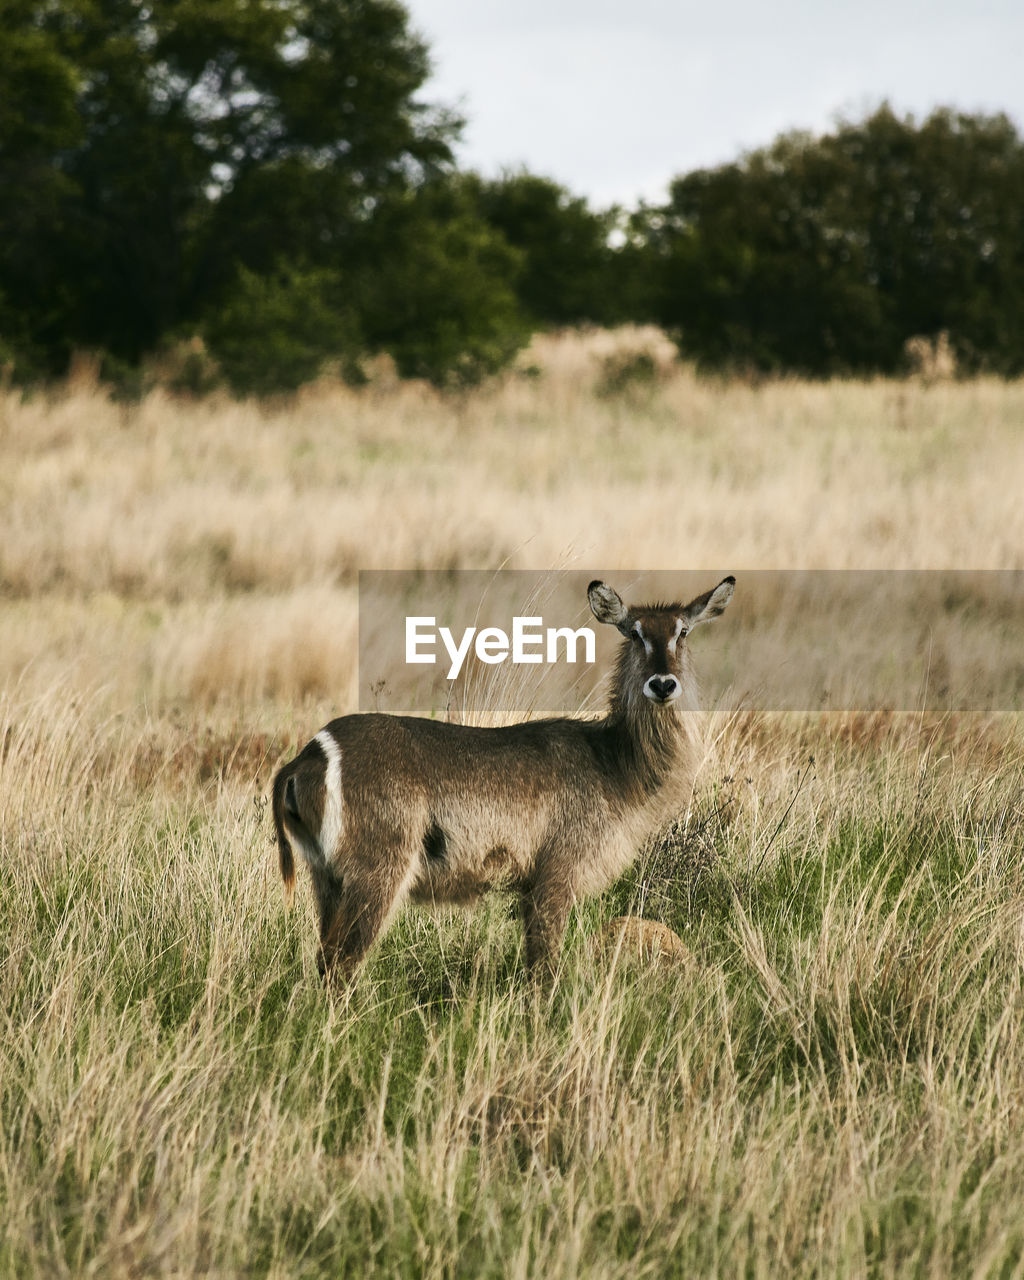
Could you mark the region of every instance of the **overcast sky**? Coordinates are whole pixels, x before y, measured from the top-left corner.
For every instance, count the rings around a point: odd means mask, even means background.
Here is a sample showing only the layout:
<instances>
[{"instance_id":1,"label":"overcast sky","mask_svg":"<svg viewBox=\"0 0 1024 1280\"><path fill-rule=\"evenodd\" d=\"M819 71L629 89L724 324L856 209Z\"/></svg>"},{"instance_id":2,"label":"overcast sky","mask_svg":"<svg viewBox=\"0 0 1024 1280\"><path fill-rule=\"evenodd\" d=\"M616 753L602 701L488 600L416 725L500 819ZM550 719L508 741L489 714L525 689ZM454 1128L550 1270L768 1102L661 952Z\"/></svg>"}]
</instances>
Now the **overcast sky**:
<instances>
[{"instance_id":1,"label":"overcast sky","mask_svg":"<svg viewBox=\"0 0 1024 1280\"><path fill-rule=\"evenodd\" d=\"M839 115L860 117L887 98L898 110L922 114L939 104L974 112L1003 110L1024 125L1024 0L863 0L837 4L824 0L548 0L406 0L414 28L428 41L436 72L422 97L459 107L468 119L459 163L491 175L521 165L556 179L599 204L661 198L672 175L729 160L790 128L827 129Z\"/></svg>"}]
</instances>

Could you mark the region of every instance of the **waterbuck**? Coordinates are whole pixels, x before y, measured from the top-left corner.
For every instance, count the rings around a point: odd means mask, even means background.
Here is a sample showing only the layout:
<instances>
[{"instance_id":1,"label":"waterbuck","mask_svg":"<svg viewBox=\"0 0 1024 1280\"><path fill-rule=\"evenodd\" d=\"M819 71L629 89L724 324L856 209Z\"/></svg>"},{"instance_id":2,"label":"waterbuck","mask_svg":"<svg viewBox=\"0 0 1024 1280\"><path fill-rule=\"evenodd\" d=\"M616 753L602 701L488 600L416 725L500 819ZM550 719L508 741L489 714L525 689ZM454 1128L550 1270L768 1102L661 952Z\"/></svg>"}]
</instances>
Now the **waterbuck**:
<instances>
[{"instance_id":1,"label":"waterbuck","mask_svg":"<svg viewBox=\"0 0 1024 1280\"><path fill-rule=\"evenodd\" d=\"M685 638L692 628L721 614L732 597L735 579L730 576L686 605L626 606L613 588L598 580L588 587L589 604L597 620L617 627L622 637L607 716L593 720L559 718L488 728L377 714L354 714L330 721L274 779L273 806L282 875L289 900L294 886L294 844L310 869L319 912L321 973L349 977L403 901L468 903L490 888L517 892L524 917L527 965L554 967L573 901L603 888L626 869L646 839L688 802L697 761L691 714L696 704L695 683Z\"/></svg>"}]
</instances>

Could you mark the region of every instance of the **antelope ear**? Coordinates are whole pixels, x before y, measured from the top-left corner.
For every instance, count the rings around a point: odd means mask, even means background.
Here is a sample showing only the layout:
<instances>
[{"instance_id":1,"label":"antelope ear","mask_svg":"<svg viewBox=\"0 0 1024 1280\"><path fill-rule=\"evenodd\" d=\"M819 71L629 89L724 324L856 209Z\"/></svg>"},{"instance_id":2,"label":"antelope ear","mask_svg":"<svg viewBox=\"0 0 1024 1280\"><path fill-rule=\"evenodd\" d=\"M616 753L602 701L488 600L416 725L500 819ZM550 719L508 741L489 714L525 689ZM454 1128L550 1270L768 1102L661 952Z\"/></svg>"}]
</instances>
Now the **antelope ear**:
<instances>
[{"instance_id":1,"label":"antelope ear","mask_svg":"<svg viewBox=\"0 0 1024 1280\"><path fill-rule=\"evenodd\" d=\"M696 598L685 608L684 613L690 629L700 623L708 621L720 615L728 605L733 595L736 578L730 575L724 579L713 589Z\"/></svg>"},{"instance_id":2,"label":"antelope ear","mask_svg":"<svg viewBox=\"0 0 1024 1280\"><path fill-rule=\"evenodd\" d=\"M621 598L615 590L600 580L595 580L588 586L588 599L594 616L600 622L621 627L628 617L628 611Z\"/></svg>"}]
</instances>

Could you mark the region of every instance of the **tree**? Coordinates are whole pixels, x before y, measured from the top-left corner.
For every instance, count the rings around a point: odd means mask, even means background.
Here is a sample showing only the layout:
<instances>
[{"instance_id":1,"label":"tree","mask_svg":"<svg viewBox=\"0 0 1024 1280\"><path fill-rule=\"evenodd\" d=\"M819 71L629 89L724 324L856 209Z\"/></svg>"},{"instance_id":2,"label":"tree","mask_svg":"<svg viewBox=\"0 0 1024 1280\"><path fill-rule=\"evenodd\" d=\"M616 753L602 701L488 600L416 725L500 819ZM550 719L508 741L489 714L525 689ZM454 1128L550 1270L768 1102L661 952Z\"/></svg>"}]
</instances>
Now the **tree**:
<instances>
[{"instance_id":1,"label":"tree","mask_svg":"<svg viewBox=\"0 0 1024 1280\"><path fill-rule=\"evenodd\" d=\"M18 201L4 201L0 221L0 289L8 314L19 317L21 341L57 372L74 344L100 348L133 362L175 328L193 323L236 286L238 265L268 273L282 253L304 268L335 266L333 251L354 236L380 205L449 163L458 121L416 98L429 69L425 46L409 32L405 8L389 0L154 0L145 6L130 0L0 0L4 37L0 42L0 176Z\"/></svg>"},{"instance_id":2,"label":"tree","mask_svg":"<svg viewBox=\"0 0 1024 1280\"><path fill-rule=\"evenodd\" d=\"M389 351L401 376L424 378L441 387L472 384L504 367L530 333L510 285L518 268L518 255L480 218L458 184L440 179L384 201L341 258L351 259L351 269L299 266L285 256L260 273L241 266L202 327L210 350L236 393L292 390L315 376L326 359L338 361L343 375L356 382L362 376L358 356L367 351Z\"/></svg>"},{"instance_id":3,"label":"tree","mask_svg":"<svg viewBox=\"0 0 1024 1280\"><path fill-rule=\"evenodd\" d=\"M402 199L387 203L369 229L361 247L363 285L358 304L370 347L390 351L401 375L425 378L439 386L474 384L503 367L526 341L531 328L519 305L514 286L523 259L501 234L481 218L465 187L457 181L439 181L423 185Z\"/></svg>"},{"instance_id":4,"label":"tree","mask_svg":"<svg viewBox=\"0 0 1024 1280\"><path fill-rule=\"evenodd\" d=\"M46 368L48 348L60 326L53 320L62 312L64 288L49 266L47 229L59 223L62 206L73 191L73 185L53 162L54 156L79 145L84 131L76 109L77 79L73 65L61 54L53 39L33 21L36 5L18 0L0 0L0 193L0 297L0 359L36 369Z\"/></svg>"},{"instance_id":5,"label":"tree","mask_svg":"<svg viewBox=\"0 0 1024 1280\"><path fill-rule=\"evenodd\" d=\"M593 212L584 198L571 195L564 187L549 179L520 170L489 182L473 175L465 183L485 220L521 253L522 264L515 290L526 313L541 324L616 323L627 317L617 296L614 268L615 255L608 241L616 224L617 210Z\"/></svg>"},{"instance_id":6,"label":"tree","mask_svg":"<svg viewBox=\"0 0 1024 1280\"><path fill-rule=\"evenodd\" d=\"M233 285L204 328L210 351L234 392L241 395L294 391L317 376L325 360L338 359L343 374L358 379L357 359L362 347L358 319L345 302L343 283L336 273L321 270L300 271L283 263L277 270L261 276L240 265Z\"/></svg>"},{"instance_id":7,"label":"tree","mask_svg":"<svg viewBox=\"0 0 1024 1280\"><path fill-rule=\"evenodd\" d=\"M1005 116L981 117L937 111L920 126L884 107L860 124L845 124L826 137L791 134L733 164L688 175L673 182L668 206L647 212L643 235L661 280L656 314L677 333L682 352L712 367L747 366L763 370L787 369L818 375L847 371L894 371L900 367L907 338L948 331L963 365L1014 374L1024 368L1024 354L1017 336L1024 317L1024 145Z\"/></svg>"}]
</instances>

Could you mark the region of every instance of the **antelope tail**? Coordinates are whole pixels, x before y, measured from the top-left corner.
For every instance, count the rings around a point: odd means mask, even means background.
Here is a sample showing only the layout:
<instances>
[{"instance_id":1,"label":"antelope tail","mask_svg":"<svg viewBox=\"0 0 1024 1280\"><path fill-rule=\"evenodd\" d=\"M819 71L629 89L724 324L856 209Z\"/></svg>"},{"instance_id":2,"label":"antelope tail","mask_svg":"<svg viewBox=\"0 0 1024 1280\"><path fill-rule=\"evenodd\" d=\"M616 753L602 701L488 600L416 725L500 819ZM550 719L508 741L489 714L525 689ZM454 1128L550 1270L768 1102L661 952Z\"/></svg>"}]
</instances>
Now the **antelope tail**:
<instances>
[{"instance_id":1,"label":"antelope tail","mask_svg":"<svg viewBox=\"0 0 1024 1280\"><path fill-rule=\"evenodd\" d=\"M290 906L293 898L295 879L295 868L293 852L285 824L285 794L289 779L282 770L275 778L273 788L272 807L278 847L280 869L283 881L286 905Z\"/></svg>"}]
</instances>

